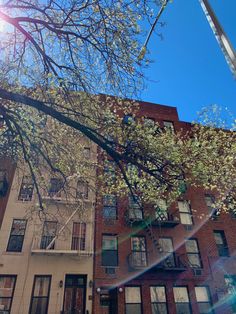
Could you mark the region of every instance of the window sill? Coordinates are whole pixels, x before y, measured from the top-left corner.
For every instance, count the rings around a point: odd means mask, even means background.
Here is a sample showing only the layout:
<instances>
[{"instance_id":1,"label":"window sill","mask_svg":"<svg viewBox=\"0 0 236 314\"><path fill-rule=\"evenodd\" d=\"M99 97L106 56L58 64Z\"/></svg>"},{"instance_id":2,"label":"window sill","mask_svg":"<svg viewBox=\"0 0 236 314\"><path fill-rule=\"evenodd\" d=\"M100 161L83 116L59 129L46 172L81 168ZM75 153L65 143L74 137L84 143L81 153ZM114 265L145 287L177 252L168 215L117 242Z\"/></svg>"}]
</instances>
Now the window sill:
<instances>
[{"instance_id":1,"label":"window sill","mask_svg":"<svg viewBox=\"0 0 236 314\"><path fill-rule=\"evenodd\" d=\"M1 254L3 255L10 255L23 256L24 254L24 252L14 252L6 251Z\"/></svg>"}]
</instances>

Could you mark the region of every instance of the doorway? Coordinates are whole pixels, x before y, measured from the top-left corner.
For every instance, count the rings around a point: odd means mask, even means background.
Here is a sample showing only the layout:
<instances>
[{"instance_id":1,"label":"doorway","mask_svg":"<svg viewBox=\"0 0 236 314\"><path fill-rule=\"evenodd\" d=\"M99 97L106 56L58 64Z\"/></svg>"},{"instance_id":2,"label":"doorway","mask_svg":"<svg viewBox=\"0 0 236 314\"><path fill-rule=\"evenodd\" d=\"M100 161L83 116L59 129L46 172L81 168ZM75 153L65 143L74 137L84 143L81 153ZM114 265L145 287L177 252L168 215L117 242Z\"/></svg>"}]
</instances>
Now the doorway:
<instances>
[{"instance_id":1,"label":"doorway","mask_svg":"<svg viewBox=\"0 0 236 314\"><path fill-rule=\"evenodd\" d=\"M64 302L63 305L63 314L85 314L86 294L87 276L85 275L66 275L65 282Z\"/></svg>"}]
</instances>

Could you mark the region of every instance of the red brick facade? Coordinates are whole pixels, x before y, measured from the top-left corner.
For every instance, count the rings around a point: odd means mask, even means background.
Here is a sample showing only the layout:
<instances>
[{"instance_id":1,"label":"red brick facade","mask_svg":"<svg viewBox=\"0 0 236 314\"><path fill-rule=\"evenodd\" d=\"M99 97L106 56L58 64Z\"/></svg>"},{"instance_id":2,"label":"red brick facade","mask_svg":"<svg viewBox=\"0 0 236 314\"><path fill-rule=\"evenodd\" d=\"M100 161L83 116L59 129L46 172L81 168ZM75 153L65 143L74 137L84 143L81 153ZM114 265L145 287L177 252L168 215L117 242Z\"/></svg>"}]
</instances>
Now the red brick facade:
<instances>
[{"instance_id":1,"label":"red brick facade","mask_svg":"<svg viewBox=\"0 0 236 314\"><path fill-rule=\"evenodd\" d=\"M207 219L209 211L206 204L205 193L202 189L189 187L187 191L183 196L183 200L189 201L191 205L193 224L188 227L181 223L177 202L170 207L169 212L175 215L180 220L175 220L174 224L168 226L152 225L152 231L156 239L163 237L172 239L176 260L176 267L171 269L158 267L161 262L161 256L148 233L139 225L135 226L127 223L126 213L128 206L127 198L117 200L117 219L112 222L103 219L103 206L100 195L97 195L95 237L95 241L93 314L126 313L125 306L125 287L140 287L142 314L152 314L150 286L164 286L166 293L166 306L170 314L176 314L176 304L173 292L174 287L187 287L190 312L195 314L202 313L196 298L195 287L207 287L209 294L209 300L204 300L211 303L212 313L234 313L232 301L224 302L228 291L225 282L225 277L236 275L236 260L235 256L236 244L235 232L236 228L236 219L229 214L222 213L217 219ZM140 115L155 119L162 126L164 121L173 121L175 130L190 128L190 123L179 122L176 108L145 103L141 103ZM131 239L133 235L145 236L146 246L147 266L136 270L130 266L129 257L131 253ZM118 239L118 262L116 267L102 266L102 235L115 235ZM201 267L192 267L188 262L185 244L185 240L190 238L197 241L201 263ZM220 257L213 231L223 231L227 244L229 256ZM178 313L189 313L180 310ZM225 250L221 255L227 255ZM222 250L226 249L223 244Z\"/></svg>"}]
</instances>

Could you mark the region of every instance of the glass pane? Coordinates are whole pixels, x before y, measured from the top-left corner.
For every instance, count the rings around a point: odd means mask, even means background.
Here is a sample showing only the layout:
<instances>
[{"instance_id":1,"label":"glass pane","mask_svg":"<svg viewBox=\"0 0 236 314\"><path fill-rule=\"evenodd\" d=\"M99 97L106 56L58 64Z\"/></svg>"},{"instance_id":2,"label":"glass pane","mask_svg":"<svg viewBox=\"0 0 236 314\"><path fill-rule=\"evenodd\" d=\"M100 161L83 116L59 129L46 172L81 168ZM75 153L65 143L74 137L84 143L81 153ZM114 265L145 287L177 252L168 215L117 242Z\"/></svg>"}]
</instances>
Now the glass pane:
<instances>
[{"instance_id":1,"label":"glass pane","mask_svg":"<svg viewBox=\"0 0 236 314\"><path fill-rule=\"evenodd\" d=\"M117 266L118 264L118 254L117 250L113 251L115 250L106 250L102 252L102 265L105 266Z\"/></svg>"},{"instance_id":2,"label":"glass pane","mask_svg":"<svg viewBox=\"0 0 236 314\"><path fill-rule=\"evenodd\" d=\"M141 303L140 287L125 287L125 302L128 303Z\"/></svg>"},{"instance_id":3,"label":"glass pane","mask_svg":"<svg viewBox=\"0 0 236 314\"><path fill-rule=\"evenodd\" d=\"M174 131L174 126L173 122L169 121L163 121L164 127L172 131Z\"/></svg>"},{"instance_id":4,"label":"glass pane","mask_svg":"<svg viewBox=\"0 0 236 314\"><path fill-rule=\"evenodd\" d=\"M229 276L225 276L225 282L227 289L228 293L231 294L235 294L236 292L236 282L234 278Z\"/></svg>"},{"instance_id":5,"label":"glass pane","mask_svg":"<svg viewBox=\"0 0 236 314\"><path fill-rule=\"evenodd\" d=\"M129 211L129 218L135 219L139 219L142 220L143 218L143 214L142 209L136 208L130 208Z\"/></svg>"},{"instance_id":6,"label":"glass pane","mask_svg":"<svg viewBox=\"0 0 236 314\"><path fill-rule=\"evenodd\" d=\"M116 196L112 194L107 194L103 196L103 202L104 206L116 206Z\"/></svg>"},{"instance_id":7,"label":"glass pane","mask_svg":"<svg viewBox=\"0 0 236 314\"><path fill-rule=\"evenodd\" d=\"M48 299L46 297L44 298L36 298L34 297L32 301L31 309L30 314L46 314L47 312L47 303Z\"/></svg>"},{"instance_id":8,"label":"glass pane","mask_svg":"<svg viewBox=\"0 0 236 314\"><path fill-rule=\"evenodd\" d=\"M154 127L155 125L155 120L152 118L144 118L144 126L147 127Z\"/></svg>"},{"instance_id":9,"label":"glass pane","mask_svg":"<svg viewBox=\"0 0 236 314\"><path fill-rule=\"evenodd\" d=\"M173 253L171 254L167 254L167 257L164 259L163 263L165 267L170 268L174 268L176 266L174 254Z\"/></svg>"},{"instance_id":10,"label":"glass pane","mask_svg":"<svg viewBox=\"0 0 236 314\"><path fill-rule=\"evenodd\" d=\"M129 206L132 207L139 207L139 203L138 196L132 195L130 195L129 198Z\"/></svg>"},{"instance_id":11,"label":"glass pane","mask_svg":"<svg viewBox=\"0 0 236 314\"><path fill-rule=\"evenodd\" d=\"M12 297L14 285L15 283L15 277L5 276L0 276L0 297Z\"/></svg>"},{"instance_id":12,"label":"glass pane","mask_svg":"<svg viewBox=\"0 0 236 314\"><path fill-rule=\"evenodd\" d=\"M182 212L190 213L191 212L190 210L190 206L188 202L186 201L178 201L178 203L179 211Z\"/></svg>"},{"instance_id":13,"label":"glass pane","mask_svg":"<svg viewBox=\"0 0 236 314\"><path fill-rule=\"evenodd\" d=\"M141 314L141 304L126 304L126 314Z\"/></svg>"},{"instance_id":14,"label":"glass pane","mask_svg":"<svg viewBox=\"0 0 236 314\"><path fill-rule=\"evenodd\" d=\"M174 294L174 298L176 303L181 302L189 302L188 292L186 287L174 287L173 290Z\"/></svg>"},{"instance_id":15,"label":"glass pane","mask_svg":"<svg viewBox=\"0 0 236 314\"><path fill-rule=\"evenodd\" d=\"M46 236L52 236L54 237L56 235L57 223L58 222L46 221L44 222L43 235Z\"/></svg>"},{"instance_id":16,"label":"glass pane","mask_svg":"<svg viewBox=\"0 0 236 314\"><path fill-rule=\"evenodd\" d=\"M146 252L134 252L136 251L132 252L132 262L134 266L146 266L147 264L146 256Z\"/></svg>"},{"instance_id":17,"label":"glass pane","mask_svg":"<svg viewBox=\"0 0 236 314\"><path fill-rule=\"evenodd\" d=\"M198 306L199 310L199 314L208 314L212 313L211 308L211 304L209 303L199 303Z\"/></svg>"},{"instance_id":18,"label":"glass pane","mask_svg":"<svg viewBox=\"0 0 236 314\"><path fill-rule=\"evenodd\" d=\"M46 249L51 242L54 238L54 236L42 236L40 245L40 249ZM55 242L51 245L50 249L54 249L55 245Z\"/></svg>"},{"instance_id":19,"label":"glass pane","mask_svg":"<svg viewBox=\"0 0 236 314\"><path fill-rule=\"evenodd\" d=\"M145 252L146 250L146 248L145 237L132 237L131 240L131 247L132 251L141 251Z\"/></svg>"},{"instance_id":20,"label":"glass pane","mask_svg":"<svg viewBox=\"0 0 236 314\"><path fill-rule=\"evenodd\" d=\"M150 287L151 298L151 302L166 302L165 288L164 286L160 286L158 287Z\"/></svg>"},{"instance_id":21,"label":"glass pane","mask_svg":"<svg viewBox=\"0 0 236 314\"><path fill-rule=\"evenodd\" d=\"M183 213L180 213L180 217L181 223L187 225L191 225L193 224L192 220L192 216L191 215L186 213L187 214Z\"/></svg>"},{"instance_id":22,"label":"glass pane","mask_svg":"<svg viewBox=\"0 0 236 314\"><path fill-rule=\"evenodd\" d=\"M10 298L1 298L0 296L0 313L3 314L8 314L10 309L12 299Z\"/></svg>"},{"instance_id":23,"label":"glass pane","mask_svg":"<svg viewBox=\"0 0 236 314\"><path fill-rule=\"evenodd\" d=\"M49 193L52 194L59 192L63 187L64 184L62 179L58 178L51 178L50 180Z\"/></svg>"},{"instance_id":24,"label":"glass pane","mask_svg":"<svg viewBox=\"0 0 236 314\"><path fill-rule=\"evenodd\" d=\"M11 235L9 241L7 249L8 252L21 252L23 244L24 236L17 236Z\"/></svg>"},{"instance_id":25,"label":"glass pane","mask_svg":"<svg viewBox=\"0 0 236 314\"><path fill-rule=\"evenodd\" d=\"M152 306L152 314L167 314L167 305L162 303L163 304L159 303L160 304L156 303L153 303Z\"/></svg>"},{"instance_id":26,"label":"glass pane","mask_svg":"<svg viewBox=\"0 0 236 314\"><path fill-rule=\"evenodd\" d=\"M50 282L50 277L35 277L35 282L34 293L33 295L37 297L41 297L46 296L48 295Z\"/></svg>"},{"instance_id":27,"label":"glass pane","mask_svg":"<svg viewBox=\"0 0 236 314\"><path fill-rule=\"evenodd\" d=\"M189 253L196 253L194 252L198 253L199 252L197 242L198 241L194 240L189 239L191 240L186 240L185 244L186 246L186 251Z\"/></svg>"},{"instance_id":28,"label":"glass pane","mask_svg":"<svg viewBox=\"0 0 236 314\"><path fill-rule=\"evenodd\" d=\"M107 236L103 236L102 241L102 249L105 250L117 250L117 238L116 236L112 236L106 235Z\"/></svg>"},{"instance_id":29,"label":"glass pane","mask_svg":"<svg viewBox=\"0 0 236 314\"><path fill-rule=\"evenodd\" d=\"M205 200L207 207L209 207L210 208L215 206L215 202L214 197L213 195L205 195Z\"/></svg>"},{"instance_id":30,"label":"glass pane","mask_svg":"<svg viewBox=\"0 0 236 314\"><path fill-rule=\"evenodd\" d=\"M223 236L221 232L214 232L214 236L216 244L224 244L224 241Z\"/></svg>"},{"instance_id":31,"label":"glass pane","mask_svg":"<svg viewBox=\"0 0 236 314\"><path fill-rule=\"evenodd\" d=\"M195 287L195 291L197 302L209 302L209 298L208 291L206 287Z\"/></svg>"},{"instance_id":32,"label":"glass pane","mask_svg":"<svg viewBox=\"0 0 236 314\"><path fill-rule=\"evenodd\" d=\"M13 222L11 231L11 235L24 235L26 226L26 220L18 220L14 219Z\"/></svg>"},{"instance_id":33,"label":"glass pane","mask_svg":"<svg viewBox=\"0 0 236 314\"><path fill-rule=\"evenodd\" d=\"M116 219L117 217L116 207L109 206L105 206L103 209L103 217L106 218Z\"/></svg>"},{"instance_id":34,"label":"glass pane","mask_svg":"<svg viewBox=\"0 0 236 314\"><path fill-rule=\"evenodd\" d=\"M173 251L173 246L172 239L168 238L159 238L159 243L161 247L163 250L163 252L168 253L172 253Z\"/></svg>"},{"instance_id":35,"label":"glass pane","mask_svg":"<svg viewBox=\"0 0 236 314\"><path fill-rule=\"evenodd\" d=\"M176 304L176 314L189 314L191 313L189 304L183 303L184 304L178 303L180 304Z\"/></svg>"},{"instance_id":36,"label":"glass pane","mask_svg":"<svg viewBox=\"0 0 236 314\"><path fill-rule=\"evenodd\" d=\"M90 159L91 157L91 151L89 147L84 147L84 149L83 154L86 159Z\"/></svg>"},{"instance_id":37,"label":"glass pane","mask_svg":"<svg viewBox=\"0 0 236 314\"><path fill-rule=\"evenodd\" d=\"M200 258L198 254L187 254L190 266L192 267L196 267L200 268L201 267L201 263Z\"/></svg>"},{"instance_id":38,"label":"glass pane","mask_svg":"<svg viewBox=\"0 0 236 314\"><path fill-rule=\"evenodd\" d=\"M88 198L88 182L81 180L80 179L77 183L76 197L79 198Z\"/></svg>"}]
</instances>

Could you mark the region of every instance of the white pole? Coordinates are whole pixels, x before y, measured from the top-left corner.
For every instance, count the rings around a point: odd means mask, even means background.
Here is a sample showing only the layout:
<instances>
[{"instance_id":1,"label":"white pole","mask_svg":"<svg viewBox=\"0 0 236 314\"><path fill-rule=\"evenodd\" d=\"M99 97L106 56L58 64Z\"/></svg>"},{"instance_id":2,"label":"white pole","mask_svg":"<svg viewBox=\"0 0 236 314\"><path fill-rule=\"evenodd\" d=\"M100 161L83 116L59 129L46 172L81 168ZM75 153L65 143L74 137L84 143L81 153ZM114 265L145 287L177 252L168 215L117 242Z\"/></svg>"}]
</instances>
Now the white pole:
<instances>
[{"instance_id":1,"label":"white pole","mask_svg":"<svg viewBox=\"0 0 236 314\"><path fill-rule=\"evenodd\" d=\"M199 0L203 10L209 23L216 38L221 48L227 62L236 80L236 53L232 45L214 13L214 12L209 3L208 0Z\"/></svg>"}]
</instances>

